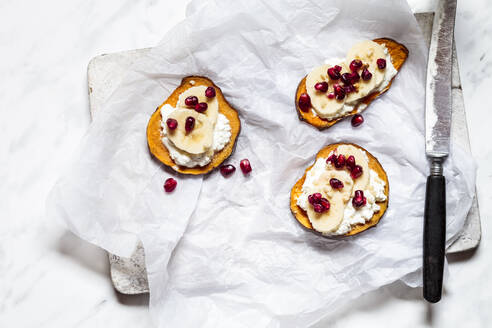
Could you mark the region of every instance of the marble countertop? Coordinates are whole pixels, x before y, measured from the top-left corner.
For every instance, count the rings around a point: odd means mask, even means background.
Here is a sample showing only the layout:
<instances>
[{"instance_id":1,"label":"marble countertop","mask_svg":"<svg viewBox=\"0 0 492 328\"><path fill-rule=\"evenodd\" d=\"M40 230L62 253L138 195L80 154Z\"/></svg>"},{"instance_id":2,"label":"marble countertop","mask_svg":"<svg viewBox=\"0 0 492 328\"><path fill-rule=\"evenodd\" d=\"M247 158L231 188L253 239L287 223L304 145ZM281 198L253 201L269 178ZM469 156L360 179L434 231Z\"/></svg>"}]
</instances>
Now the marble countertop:
<instances>
[{"instance_id":1,"label":"marble countertop","mask_svg":"<svg viewBox=\"0 0 492 328\"><path fill-rule=\"evenodd\" d=\"M77 238L56 222L44 216L44 202L47 194L89 125L86 71L88 61L98 54L151 46L156 43L167 30L183 18L187 1L69 1L54 0L49 2L29 1L3 2L0 6L0 137L2 142L0 156L0 327L152 327L148 311L148 295L127 296L116 293L111 285L107 256L104 251ZM455 33L473 154L478 164L478 197L481 210L483 235L481 244L477 251L448 257L450 273L445 285L445 294L441 302L432 306L421 300L421 289L412 289L398 282L364 296L321 323L316 327L376 327L385 326L408 327L486 327L492 320L492 299L490 295L492 260L490 253L492 237L488 235L488 214L492 209L492 166L479 164L492 160L492 147L488 141L488 98L492 82L490 51L492 47L492 23L489 18L492 11L485 0L459 1ZM411 0L410 5L415 12L431 11L435 3L422 0Z\"/></svg>"}]
</instances>

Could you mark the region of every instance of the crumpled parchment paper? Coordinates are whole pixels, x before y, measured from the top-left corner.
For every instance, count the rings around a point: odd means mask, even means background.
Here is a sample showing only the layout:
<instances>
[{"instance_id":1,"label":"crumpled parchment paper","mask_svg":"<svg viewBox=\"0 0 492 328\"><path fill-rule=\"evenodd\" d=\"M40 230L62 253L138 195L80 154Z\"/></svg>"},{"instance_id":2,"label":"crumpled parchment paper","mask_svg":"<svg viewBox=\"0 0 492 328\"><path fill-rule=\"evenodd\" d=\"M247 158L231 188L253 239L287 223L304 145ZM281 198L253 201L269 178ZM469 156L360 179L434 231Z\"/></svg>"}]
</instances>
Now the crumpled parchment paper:
<instances>
[{"instance_id":1,"label":"crumpled parchment paper","mask_svg":"<svg viewBox=\"0 0 492 328\"><path fill-rule=\"evenodd\" d=\"M291 327L308 326L355 297L401 278L421 268L424 197L428 166L424 153L424 84L427 52L415 19L405 1L398 1L217 0L191 2L186 19L166 34L161 43L134 65L102 111L96 116L73 161L55 187L48 200L48 215L63 219L71 230L82 238L121 256L129 256L138 237L144 243L151 296L151 313L159 325L169 327ZM182 176L161 165L149 153L146 142L146 125L151 114L187 75L202 75L211 78L222 90L229 101L240 113L242 128L235 152L228 162L238 166L240 159L249 158L254 171L246 178L239 170L227 180L216 171L204 177ZM305 231L293 218L289 209L290 189L324 145L341 141L357 143L377 157L387 172L390 185L389 208L377 227L352 238L330 240ZM411 53L390 90L364 111L365 123L356 129L346 120L322 132L298 120L294 107L294 94L299 81L314 67L328 59L342 57L357 40L390 37L406 45ZM445 166L447 182L448 243L459 232L470 207L474 191L475 171L474 162L454 146ZM173 194L165 194L162 188L165 178L175 176L179 185Z\"/></svg>"}]
</instances>

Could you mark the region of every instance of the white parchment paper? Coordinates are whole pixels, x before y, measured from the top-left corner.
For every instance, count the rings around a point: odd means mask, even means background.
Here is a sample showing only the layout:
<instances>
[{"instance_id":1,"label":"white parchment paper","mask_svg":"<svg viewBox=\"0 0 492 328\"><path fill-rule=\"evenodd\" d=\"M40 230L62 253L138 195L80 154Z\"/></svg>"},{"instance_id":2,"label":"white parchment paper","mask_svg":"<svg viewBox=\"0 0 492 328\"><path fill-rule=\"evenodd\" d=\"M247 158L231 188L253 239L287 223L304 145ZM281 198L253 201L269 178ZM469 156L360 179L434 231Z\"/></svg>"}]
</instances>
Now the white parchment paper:
<instances>
[{"instance_id":1,"label":"white parchment paper","mask_svg":"<svg viewBox=\"0 0 492 328\"><path fill-rule=\"evenodd\" d=\"M102 111L96 116L73 161L53 190L48 200L48 215L63 219L75 234L118 255L129 256L138 237L144 243L151 296L151 313L161 327L298 327L313 324L340 305L366 292L395 281L420 268L425 184L428 168L424 153L424 90L426 50L414 17L405 1L397 1L217 0L192 2L188 8L186 20L168 32L160 44L135 64ZM216 171L202 178L178 175L152 158L146 144L146 125L152 113L187 75L205 75L213 80L240 114L242 128L235 152L228 162L238 165L240 159L248 157L253 167L252 175L244 177L239 170L227 180ZM330 240L305 231L292 217L289 207L289 191L323 145L342 141L357 143L377 157L387 172L390 185L389 208L377 227L352 238ZM406 45L411 54L388 92L372 103L364 115L366 122L356 129L346 120L322 132L298 120L294 105L295 89L303 76L326 59L343 57L354 42L378 37L390 37ZM453 146L452 153L446 162L448 243L462 227L474 193L475 169L472 159ZM178 179L178 187L172 195L163 192L163 181L171 175Z\"/></svg>"}]
</instances>

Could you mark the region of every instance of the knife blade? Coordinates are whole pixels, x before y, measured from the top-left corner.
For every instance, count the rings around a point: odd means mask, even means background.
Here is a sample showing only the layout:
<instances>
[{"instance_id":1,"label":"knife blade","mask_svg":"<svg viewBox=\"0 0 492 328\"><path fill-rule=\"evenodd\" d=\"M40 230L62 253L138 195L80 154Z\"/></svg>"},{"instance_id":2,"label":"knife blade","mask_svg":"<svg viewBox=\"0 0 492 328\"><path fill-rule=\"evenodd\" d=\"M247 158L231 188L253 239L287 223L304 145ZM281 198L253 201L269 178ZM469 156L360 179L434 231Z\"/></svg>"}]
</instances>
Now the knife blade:
<instances>
[{"instance_id":1,"label":"knife blade","mask_svg":"<svg viewBox=\"0 0 492 328\"><path fill-rule=\"evenodd\" d=\"M423 295L426 300L433 303L437 302L441 299L445 249L446 213L445 180L443 173L442 163L449 154L452 104L451 84L452 64L452 54L456 7L456 0L439 0L437 9L434 18L428 62L426 84L425 134L426 148L426 154L430 161L430 174L427 179L424 218L423 253Z\"/></svg>"},{"instance_id":2,"label":"knife blade","mask_svg":"<svg viewBox=\"0 0 492 328\"><path fill-rule=\"evenodd\" d=\"M440 0L437 10L435 14L429 51L426 87L426 110L425 114L426 130L426 155L432 157L444 157L448 155L450 135L452 102L451 91L452 59L453 40L455 20L456 4L456 0Z\"/></svg>"}]
</instances>

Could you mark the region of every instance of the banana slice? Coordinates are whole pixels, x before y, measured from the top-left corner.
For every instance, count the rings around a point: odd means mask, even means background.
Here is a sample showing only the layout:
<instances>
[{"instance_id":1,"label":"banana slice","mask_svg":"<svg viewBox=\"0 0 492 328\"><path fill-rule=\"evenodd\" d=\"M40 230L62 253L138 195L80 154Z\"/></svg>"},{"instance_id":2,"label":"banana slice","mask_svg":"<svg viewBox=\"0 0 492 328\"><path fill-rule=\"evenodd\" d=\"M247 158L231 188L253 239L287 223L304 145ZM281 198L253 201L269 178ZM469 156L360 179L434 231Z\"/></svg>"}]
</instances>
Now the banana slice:
<instances>
[{"instance_id":1,"label":"banana slice","mask_svg":"<svg viewBox=\"0 0 492 328\"><path fill-rule=\"evenodd\" d=\"M321 174L319 178L314 183L314 187L312 192L319 192L330 201L330 209L323 213L318 213L314 211L313 206L309 204L307 212L310 221L314 229L322 233L326 233L334 231L337 229L343 220L345 207L351 196L354 183L349 174L344 170L340 170L332 169ZM344 187L340 189L333 189L330 184L330 179L335 178L343 182Z\"/></svg>"},{"instance_id":2,"label":"banana slice","mask_svg":"<svg viewBox=\"0 0 492 328\"><path fill-rule=\"evenodd\" d=\"M329 78L327 72L328 68L333 67L330 65L322 65L315 68L306 76L306 86L307 92L310 97L312 106L319 117L330 119L334 117L343 109L345 99L337 100L336 98L330 99L326 96L333 91L333 87L334 81ZM317 91L314 87L315 84L324 81L328 82L329 87L327 92L323 92Z\"/></svg>"},{"instance_id":3,"label":"banana slice","mask_svg":"<svg viewBox=\"0 0 492 328\"><path fill-rule=\"evenodd\" d=\"M343 219L344 215L344 211L346 202L343 201L341 194L335 194L330 200L330 208L327 212L319 213L315 212L313 207L310 203L308 206L307 212L309 220L316 231L323 233L327 233L335 231L340 225ZM319 188L319 190L315 190L315 192L319 192L325 197L327 197L323 190L325 188Z\"/></svg>"},{"instance_id":4,"label":"banana slice","mask_svg":"<svg viewBox=\"0 0 492 328\"><path fill-rule=\"evenodd\" d=\"M208 99L205 95L205 91L207 88L207 86L199 85L201 86L192 87L180 94L178 102L176 107L185 108L189 108L185 103L185 98L192 96L196 96L198 99L198 103L203 102L207 103L207 110L203 114L209 118L210 122L214 125L217 120L218 112L218 105L217 96Z\"/></svg>"},{"instance_id":5,"label":"banana slice","mask_svg":"<svg viewBox=\"0 0 492 328\"><path fill-rule=\"evenodd\" d=\"M177 120L179 126L174 130L167 129L167 135L170 141L178 148L191 154L201 154L210 150L213 143L213 134L214 128L208 117L193 110L180 108L180 109L174 111L167 117ZM193 130L189 133L186 132L185 127L185 122L188 117L193 117L195 120L195 124Z\"/></svg>"},{"instance_id":6,"label":"banana slice","mask_svg":"<svg viewBox=\"0 0 492 328\"><path fill-rule=\"evenodd\" d=\"M346 103L351 104L371 93L374 90L383 82L384 78L385 70L380 70L377 66L377 59L382 58L387 58L383 47L374 41L367 40L356 44L349 50L346 60L346 67L349 67L351 61L355 59L360 59L364 65L368 65L368 69L372 74L372 78L368 81L361 80L355 85L358 90L357 92L351 93L347 96Z\"/></svg>"},{"instance_id":7,"label":"banana slice","mask_svg":"<svg viewBox=\"0 0 492 328\"><path fill-rule=\"evenodd\" d=\"M355 159L356 165L360 165L364 171L361 176L354 180L353 191L358 190L366 190L369 183L370 174L369 170L369 166L367 154L366 154L361 150L351 145L340 145L337 149L336 154L343 154L346 158L351 155L353 155Z\"/></svg>"},{"instance_id":8,"label":"banana slice","mask_svg":"<svg viewBox=\"0 0 492 328\"><path fill-rule=\"evenodd\" d=\"M323 188L324 193L327 195L328 200L330 200L337 195L340 195L342 200L346 202L351 198L354 181L346 170L331 169L331 170L322 173L320 176L313 184L317 187ZM343 183L344 187L340 189L335 189L331 187L330 182L331 178L335 178L339 180Z\"/></svg>"}]
</instances>

